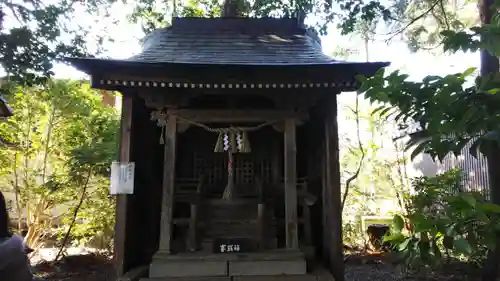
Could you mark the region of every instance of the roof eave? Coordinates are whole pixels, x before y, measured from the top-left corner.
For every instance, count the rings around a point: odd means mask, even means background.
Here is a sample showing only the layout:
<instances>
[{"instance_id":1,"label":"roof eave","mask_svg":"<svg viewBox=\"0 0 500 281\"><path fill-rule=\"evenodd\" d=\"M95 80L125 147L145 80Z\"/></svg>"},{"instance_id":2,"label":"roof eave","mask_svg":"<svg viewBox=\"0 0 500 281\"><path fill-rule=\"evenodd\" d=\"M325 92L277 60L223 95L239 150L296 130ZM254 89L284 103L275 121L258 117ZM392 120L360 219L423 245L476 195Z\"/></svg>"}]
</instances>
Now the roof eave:
<instances>
[{"instance_id":1,"label":"roof eave","mask_svg":"<svg viewBox=\"0 0 500 281\"><path fill-rule=\"evenodd\" d=\"M249 64L241 65L230 64L222 65L211 64L169 63L151 63L132 61L84 58L70 58L66 60L79 70L89 74L94 88L109 90L122 90L126 88L149 87L156 84L162 87L180 88L185 87L198 89L198 85L214 83L213 85L227 83L227 77L224 73L230 73L232 77L236 76L242 86L255 84L256 89L258 83L262 83L263 87L272 86L280 87L284 85L288 86L292 83L300 83L302 88L303 83L320 84L328 83L335 84L334 88L340 91L355 91L360 86L355 81L357 75L372 76L380 69L391 64L387 62L338 62L330 64L265 65L253 65ZM285 81L277 79L273 81L266 80L272 75L267 75L281 70L283 74L281 77L291 77ZM260 73L261 79L257 78L253 73ZM136 80L138 76L144 78ZM253 77L248 80L244 77ZM299 80L304 77L304 82ZM129 79L125 77L136 77ZM220 74L214 76L216 72ZM123 78L115 78L121 76ZM192 80L189 78L197 78Z\"/></svg>"},{"instance_id":2,"label":"roof eave","mask_svg":"<svg viewBox=\"0 0 500 281\"><path fill-rule=\"evenodd\" d=\"M390 65L390 62L337 62L317 64L201 64L178 62L168 62L154 63L126 60L105 59L85 58L65 58L65 60L77 69L91 75L94 73L102 73L110 70L116 67L122 67L119 69L123 71L130 70L134 70L147 68L152 69L158 69L176 67L217 68L265 68L281 68L285 69L292 68L329 68L336 69L346 67L363 75L369 76L373 76L377 70ZM117 69L113 69L115 72Z\"/></svg>"}]
</instances>

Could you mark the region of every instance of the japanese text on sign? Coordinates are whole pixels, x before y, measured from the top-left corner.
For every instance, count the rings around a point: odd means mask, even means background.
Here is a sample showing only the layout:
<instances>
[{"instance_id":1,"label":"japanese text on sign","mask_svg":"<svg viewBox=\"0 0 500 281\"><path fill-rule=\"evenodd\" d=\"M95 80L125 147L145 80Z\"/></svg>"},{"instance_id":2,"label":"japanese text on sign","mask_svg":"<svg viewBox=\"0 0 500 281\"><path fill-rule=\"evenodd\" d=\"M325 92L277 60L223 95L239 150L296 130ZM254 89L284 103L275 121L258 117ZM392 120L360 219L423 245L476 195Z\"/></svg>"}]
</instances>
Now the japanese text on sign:
<instances>
[{"instance_id":1,"label":"japanese text on sign","mask_svg":"<svg viewBox=\"0 0 500 281\"><path fill-rule=\"evenodd\" d=\"M220 245L220 251L221 253L230 252L239 252L240 250L240 245L236 244L235 245L231 244L227 245L224 244Z\"/></svg>"}]
</instances>

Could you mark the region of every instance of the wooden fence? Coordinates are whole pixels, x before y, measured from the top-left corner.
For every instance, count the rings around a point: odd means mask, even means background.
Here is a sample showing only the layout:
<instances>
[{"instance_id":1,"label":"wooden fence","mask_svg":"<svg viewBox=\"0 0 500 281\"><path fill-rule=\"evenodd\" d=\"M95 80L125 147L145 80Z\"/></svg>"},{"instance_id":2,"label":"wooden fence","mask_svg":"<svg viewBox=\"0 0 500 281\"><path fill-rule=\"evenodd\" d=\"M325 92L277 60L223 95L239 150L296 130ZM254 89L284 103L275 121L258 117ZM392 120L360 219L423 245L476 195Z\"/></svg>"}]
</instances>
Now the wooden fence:
<instances>
[{"instance_id":1,"label":"wooden fence","mask_svg":"<svg viewBox=\"0 0 500 281\"><path fill-rule=\"evenodd\" d=\"M485 157L480 153L476 158L469 151L469 150L473 142L472 141L463 148L461 153L459 156L455 156L451 153L445 157L441 163L438 163L439 169L442 172L455 168L460 169L463 173L462 184L466 191L476 191L480 192L489 200L489 192L488 190L489 182L487 170L487 162Z\"/></svg>"}]
</instances>

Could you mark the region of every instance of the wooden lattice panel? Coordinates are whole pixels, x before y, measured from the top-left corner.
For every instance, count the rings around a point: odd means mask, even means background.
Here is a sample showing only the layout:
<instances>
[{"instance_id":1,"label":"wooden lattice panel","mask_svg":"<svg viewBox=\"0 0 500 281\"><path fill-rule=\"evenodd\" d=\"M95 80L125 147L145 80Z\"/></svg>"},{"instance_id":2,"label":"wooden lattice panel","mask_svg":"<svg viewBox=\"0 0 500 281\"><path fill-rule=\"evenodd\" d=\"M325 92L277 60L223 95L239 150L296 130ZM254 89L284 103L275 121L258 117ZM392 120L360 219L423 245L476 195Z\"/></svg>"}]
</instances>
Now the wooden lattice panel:
<instances>
[{"instance_id":1,"label":"wooden lattice panel","mask_svg":"<svg viewBox=\"0 0 500 281\"><path fill-rule=\"evenodd\" d=\"M272 162L270 161L261 161L261 173L263 178L262 179L264 183L270 183L272 182L273 174ZM277 166L276 168L278 168Z\"/></svg>"},{"instance_id":2,"label":"wooden lattice panel","mask_svg":"<svg viewBox=\"0 0 500 281\"><path fill-rule=\"evenodd\" d=\"M262 157L257 157L251 154L234 154L234 164L235 184L244 185L254 185L257 176L261 178L262 182L267 183L272 182L273 168L272 162L270 159ZM199 178L201 174L204 175L205 182L210 186L223 184L227 183L227 155L223 153L212 153L202 154L194 153L194 169L193 174L195 178Z\"/></svg>"},{"instance_id":3,"label":"wooden lattice panel","mask_svg":"<svg viewBox=\"0 0 500 281\"><path fill-rule=\"evenodd\" d=\"M227 170L224 157L221 155L215 154L209 154L209 158L205 155L194 153L194 177L199 178L202 174L206 183L210 186L216 185L224 182L227 177L226 173L226 169Z\"/></svg>"},{"instance_id":4,"label":"wooden lattice panel","mask_svg":"<svg viewBox=\"0 0 500 281\"><path fill-rule=\"evenodd\" d=\"M254 166L254 162L250 157L241 157L235 156L236 161L235 170L235 178L237 184L249 185L254 184L255 172Z\"/></svg>"}]
</instances>

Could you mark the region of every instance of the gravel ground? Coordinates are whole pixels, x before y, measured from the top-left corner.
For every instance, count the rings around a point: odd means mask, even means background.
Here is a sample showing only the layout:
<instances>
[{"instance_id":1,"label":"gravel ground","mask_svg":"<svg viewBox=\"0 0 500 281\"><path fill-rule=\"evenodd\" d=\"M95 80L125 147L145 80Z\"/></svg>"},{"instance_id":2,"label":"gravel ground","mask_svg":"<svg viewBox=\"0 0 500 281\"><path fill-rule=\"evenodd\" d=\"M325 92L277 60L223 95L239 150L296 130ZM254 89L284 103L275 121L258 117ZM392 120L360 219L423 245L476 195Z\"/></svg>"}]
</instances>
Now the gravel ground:
<instances>
[{"instance_id":1,"label":"gravel ground","mask_svg":"<svg viewBox=\"0 0 500 281\"><path fill-rule=\"evenodd\" d=\"M400 267L395 264L393 259L391 259L390 254L385 253L376 254L356 253L347 256L345 270L345 281L374 281L378 280L383 281L456 281L479 281L478 270L472 270L472 266L456 261L452 262L439 270L433 271L429 271L423 275L424 270L421 270L420 273L406 274L402 274Z\"/></svg>"},{"instance_id":2,"label":"gravel ground","mask_svg":"<svg viewBox=\"0 0 500 281\"><path fill-rule=\"evenodd\" d=\"M475 281L476 279L465 276L463 269L464 265L454 266L451 272L444 273L433 273L424 278L422 276L416 277L406 277L402 275L396 266L394 266L386 256L376 255L361 255L357 254L346 259L345 272L345 281L418 281L422 280L437 281ZM110 259L104 255L92 254L70 256L66 257L56 266L49 262L42 262L34 267L36 274L47 281L114 281L113 276L113 267Z\"/></svg>"},{"instance_id":3,"label":"gravel ground","mask_svg":"<svg viewBox=\"0 0 500 281\"><path fill-rule=\"evenodd\" d=\"M346 265L345 270L345 280L348 281L394 281L405 280L401 275L397 273L393 267L384 265L379 265L375 266L370 264L363 265ZM405 279L410 281L412 279Z\"/></svg>"}]
</instances>

